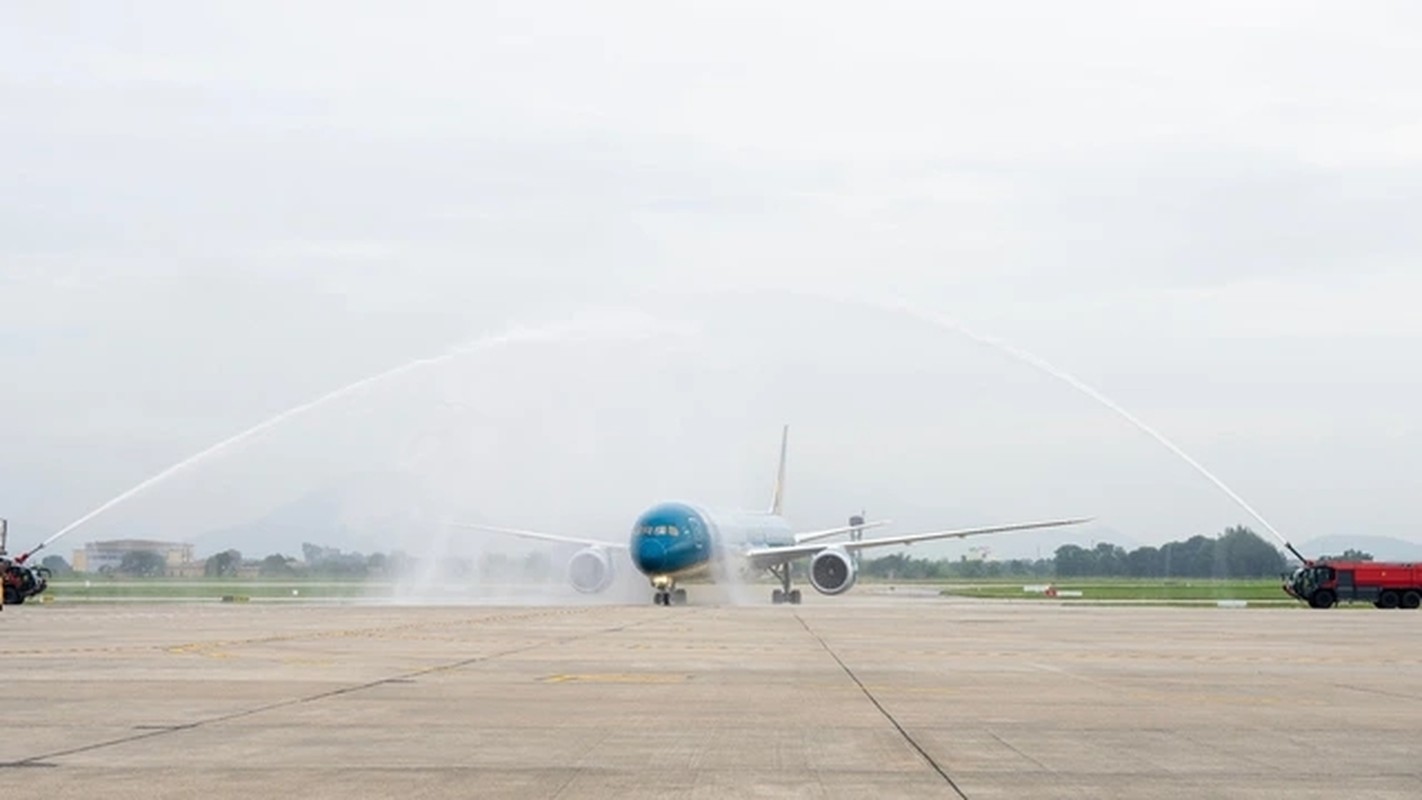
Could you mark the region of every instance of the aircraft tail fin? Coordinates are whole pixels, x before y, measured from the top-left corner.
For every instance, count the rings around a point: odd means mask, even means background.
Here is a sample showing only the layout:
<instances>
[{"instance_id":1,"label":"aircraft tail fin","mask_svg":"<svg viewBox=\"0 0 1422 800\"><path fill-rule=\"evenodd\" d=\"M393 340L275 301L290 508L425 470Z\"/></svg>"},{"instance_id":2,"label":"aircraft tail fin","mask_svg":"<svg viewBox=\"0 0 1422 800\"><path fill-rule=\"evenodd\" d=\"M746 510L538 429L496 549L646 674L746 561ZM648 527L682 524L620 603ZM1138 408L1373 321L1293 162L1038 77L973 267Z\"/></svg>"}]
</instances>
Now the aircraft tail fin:
<instances>
[{"instance_id":1,"label":"aircraft tail fin","mask_svg":"<svg viewBox=\"0 0 1422 800\"><path fill-rule=\"evenodd\" d=\"M783 427L778 470L770 509L769 513L778 516L782 514L786 473L786 467L788 436L788 424Z\"/></svg>"}]
</instances>

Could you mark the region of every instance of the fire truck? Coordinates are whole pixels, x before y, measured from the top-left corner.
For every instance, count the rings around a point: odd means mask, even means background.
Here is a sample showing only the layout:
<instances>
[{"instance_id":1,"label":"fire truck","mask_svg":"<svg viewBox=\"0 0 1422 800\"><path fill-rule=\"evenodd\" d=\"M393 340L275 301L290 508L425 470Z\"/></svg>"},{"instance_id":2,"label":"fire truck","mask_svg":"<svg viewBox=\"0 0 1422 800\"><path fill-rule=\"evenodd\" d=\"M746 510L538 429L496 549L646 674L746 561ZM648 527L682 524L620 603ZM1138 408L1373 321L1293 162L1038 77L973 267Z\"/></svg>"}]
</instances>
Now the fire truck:
<instances>
[{"instance_id":1,"label":"fire truck","mask_svg":"<svg viewBox=\"0 0 1422 800\"><path fill-rule=\"evenodd\" d=\"M1286 593L1309 604L1313 608L1329 608L1340 602L1370 602L1380 609L1418 609L1422 604L1422 564L1358 561L1329 561L1324 562L1308 562L1285 577L1283 588Z\"/></svg>"},{"instance_id":2,"label":"fire truck","mask_svg":"<svg viewBox=\"0 0 1422 800\"><path fill-rule=\"evenodd\" d=\"M46 568L29 566L25 564L30 554L26 553L12 560L6 553L7 521L0 518L0 590L0 610L6 605L21 605L28 599L45 591L50 571Z\"/></svg>"}]
</instances>

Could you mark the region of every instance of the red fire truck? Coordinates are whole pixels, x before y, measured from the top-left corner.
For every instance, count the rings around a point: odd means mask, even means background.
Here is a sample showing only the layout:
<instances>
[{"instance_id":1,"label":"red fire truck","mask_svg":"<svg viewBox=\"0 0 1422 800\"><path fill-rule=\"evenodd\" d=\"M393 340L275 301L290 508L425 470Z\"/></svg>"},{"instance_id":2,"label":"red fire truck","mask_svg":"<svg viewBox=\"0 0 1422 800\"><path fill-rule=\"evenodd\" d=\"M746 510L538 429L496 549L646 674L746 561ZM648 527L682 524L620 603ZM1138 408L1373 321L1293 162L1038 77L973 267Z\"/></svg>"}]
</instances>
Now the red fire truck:
<instances>
[{"instance_id":1,"label":"red fire truck","mask_svg":"<svg viewBox=\"0 0 1422 800\"><path fill-rule=\"evenodd\" d=\"M1422 606L1422 564L1361 561L1330 561L1306 564L1285 577L1283 591L1315 608L1330 608L1338 602L1370 602L1379 608L1393 608L1416 609Z\"/></svg>"},{"instance_id":2,"label":"red fire truck","mask_svg":"<svg viewBox=\"0 0 1422 800\"><path fill-rule=\"evenodd\" d=\"M28 599L45 591L50 571L43 567L26 566L29 553L12 560L6 553L7 523L6 519L0 519L0 611L7 604L18 605L23 603Z\"/></svg>"}]
</instances>

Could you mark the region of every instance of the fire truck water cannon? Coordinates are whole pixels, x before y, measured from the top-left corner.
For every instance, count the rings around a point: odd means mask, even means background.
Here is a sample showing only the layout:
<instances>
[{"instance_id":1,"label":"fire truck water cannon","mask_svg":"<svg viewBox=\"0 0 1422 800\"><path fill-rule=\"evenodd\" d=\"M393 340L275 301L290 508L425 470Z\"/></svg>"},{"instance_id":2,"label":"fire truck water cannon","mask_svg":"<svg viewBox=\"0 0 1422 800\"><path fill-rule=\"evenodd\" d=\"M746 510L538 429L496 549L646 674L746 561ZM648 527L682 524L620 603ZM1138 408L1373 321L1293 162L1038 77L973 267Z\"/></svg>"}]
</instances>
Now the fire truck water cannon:
<instances>
[{"instance_id":1,"label":"fire truck water cannon","mask_svg":"<svg viewBox=\"0 0 1422 800\"><path fill-rule=\"evenodd\" d=\"M1410 563L1362 561L1304 561L1303 565L1284 577L1283 589L1287 594L1307 603L1312 608L1327 609L1341 602L1369 602L1379 609L1417 609L1422 606L1422 565Z\"/></svg>"},{"instance_id":2,"label":"fire truck water cannon","mask_svg":"<svg viewBox=\"0 0 1422 800\"><path fill-rule=\"evenodd\" d=\"M4 519L0 519L0 583L3 587L3 593L0 593L0 608L6 605L20 605L30 598L38 595L45 591L50 573L47 568L26 565L26 562L33 552L23 554L13 560L8 556L6 546L8 530L8 522Z\"/></svg>"}]
</instances>

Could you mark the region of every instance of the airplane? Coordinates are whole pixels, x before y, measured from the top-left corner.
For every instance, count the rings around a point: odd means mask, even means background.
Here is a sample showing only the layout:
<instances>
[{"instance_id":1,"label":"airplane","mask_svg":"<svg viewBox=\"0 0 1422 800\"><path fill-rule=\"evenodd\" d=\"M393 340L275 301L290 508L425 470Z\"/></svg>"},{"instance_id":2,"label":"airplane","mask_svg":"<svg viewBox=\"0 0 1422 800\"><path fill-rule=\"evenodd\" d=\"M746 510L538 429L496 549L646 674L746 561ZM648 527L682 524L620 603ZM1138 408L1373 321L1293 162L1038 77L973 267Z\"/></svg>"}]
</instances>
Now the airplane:
<instances>
[{"instance_id":1,"label":"airplane","mask_svg":"<svg viewBox=\"0 0 1422 800\"><path fill-rule=\"evenodd\" d=\"M612 583L614 572L612 552L627 552L635 568L647 577L652 587L654 604L664 606L686 604L687 591L677 586L678 581L693 577L715 577L766 570L781 583L772 593L772 604L801 604L801 591L791 586L791 563L808 558L808 579L812 587L823 595L840 595L856 584L860 550L944 539L1083 524L1093 518L1073 518L905 534L866 539L863 532L891 524L889 520L866 521L861 515L851 517L847 526L795 533L783 513L788 435L788 424L782 431L779 465L771 503L767 511L721 511L683 502L663 502L650 507L636 518L627 544L529 530L458 522L453 526L578 547L568 563L567 577L577 592L600 593ZM838 536L848 536L848 540L828 541Z\"/></svg>"}]
</instances>

